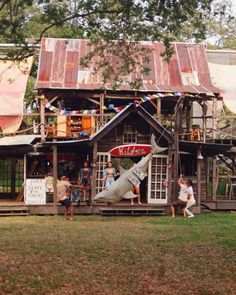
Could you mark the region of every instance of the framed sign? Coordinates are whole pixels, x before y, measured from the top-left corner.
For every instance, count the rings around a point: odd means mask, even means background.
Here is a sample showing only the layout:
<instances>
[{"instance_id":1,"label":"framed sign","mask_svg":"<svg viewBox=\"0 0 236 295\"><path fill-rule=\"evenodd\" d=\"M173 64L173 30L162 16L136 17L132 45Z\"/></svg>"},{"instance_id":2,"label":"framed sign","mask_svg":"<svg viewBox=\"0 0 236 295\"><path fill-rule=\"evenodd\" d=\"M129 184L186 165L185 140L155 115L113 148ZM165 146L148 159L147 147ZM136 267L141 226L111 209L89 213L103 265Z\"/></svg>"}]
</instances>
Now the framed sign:
<instances>
[{"instance_id":1,"label":"framed sign","mask_svg":"<svg viewBox=\"0 0 236 295\"><path fill-rule=\"evenodd\" d=\"M25 204L28 205L45 205L46 203L46 184L45 179L26 179L25 192Z\"/></svg>"},{"instance_id":2,"label":"framed sign","mask_svg":"<svg viewBox=\"0 0 236 295\"><path fill-rule=\"evenodd\" d=\"M144 156L150 153L151 149L151 145L139 144L131 144L127 145L124 145L118 146L110 150L110 154L115 157L131 157Z\"/></svg>"}]
</instances>

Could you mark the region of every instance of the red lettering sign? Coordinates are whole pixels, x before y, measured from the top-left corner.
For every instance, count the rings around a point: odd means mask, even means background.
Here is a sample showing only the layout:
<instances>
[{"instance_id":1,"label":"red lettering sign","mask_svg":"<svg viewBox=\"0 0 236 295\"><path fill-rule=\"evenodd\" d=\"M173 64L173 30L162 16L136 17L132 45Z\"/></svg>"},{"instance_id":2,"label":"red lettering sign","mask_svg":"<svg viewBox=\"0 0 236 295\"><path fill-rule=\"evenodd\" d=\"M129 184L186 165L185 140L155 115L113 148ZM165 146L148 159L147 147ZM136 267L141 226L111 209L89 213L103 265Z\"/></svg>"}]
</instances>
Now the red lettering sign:
<instances>
[{"instance_id":1,"label":"red lettering sign","mask_svg":"<svg viewBox=\"0 0 236 295\"><path fill-rule=\"evenodd\" d=\"M138 144L134 144L130 145L124 145L116 147L111 150L110 149L110 154L115 157L133 157L144 156L150 153L151 149L151 147L150 145Z\"/></svg>"}]
</instances>

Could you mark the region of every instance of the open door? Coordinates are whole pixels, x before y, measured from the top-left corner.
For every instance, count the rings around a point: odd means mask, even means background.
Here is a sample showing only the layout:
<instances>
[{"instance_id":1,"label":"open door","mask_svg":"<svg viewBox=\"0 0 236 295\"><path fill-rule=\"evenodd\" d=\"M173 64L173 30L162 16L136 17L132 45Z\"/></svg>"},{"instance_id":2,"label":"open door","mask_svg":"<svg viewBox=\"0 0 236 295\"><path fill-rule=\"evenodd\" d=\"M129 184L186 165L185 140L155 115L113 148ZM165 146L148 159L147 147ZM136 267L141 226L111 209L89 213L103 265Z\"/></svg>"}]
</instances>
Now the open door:
<instances>
[{"instance_id":1,"label":"open door","mask_svg":"<svg viewBox=\"0 0 236 295\"><path fill-rule=\"evenodd\" d=\"M166 155L154 155L152 159L149 163L148 174L148 203L151 204L167 204L167 187L168 171L167 166L168 160L168 156Z\"/></svg>"}]
</instances>

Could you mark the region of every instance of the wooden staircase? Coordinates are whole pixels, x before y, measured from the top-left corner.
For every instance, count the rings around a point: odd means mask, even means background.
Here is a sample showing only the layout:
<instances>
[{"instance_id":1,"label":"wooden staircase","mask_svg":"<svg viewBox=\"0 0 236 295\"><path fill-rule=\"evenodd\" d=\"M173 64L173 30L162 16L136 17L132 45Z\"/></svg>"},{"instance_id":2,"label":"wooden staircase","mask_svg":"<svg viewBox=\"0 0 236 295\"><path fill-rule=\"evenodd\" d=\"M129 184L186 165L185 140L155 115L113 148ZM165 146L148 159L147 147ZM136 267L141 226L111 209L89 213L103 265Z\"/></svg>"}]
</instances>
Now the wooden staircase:
<instances>
[{"instance_id":1,"label":"wooden staircase","mask_svg":"<svg viewBox=\"0 0 236 295\"><path fill-rule=\"evenodd\" d=\"M4 206L3 208L3 205L0 209L0 216L28 216L29 214L29 209L23 206L21 207L8 206Z\"/></svg>"}]
</instances>

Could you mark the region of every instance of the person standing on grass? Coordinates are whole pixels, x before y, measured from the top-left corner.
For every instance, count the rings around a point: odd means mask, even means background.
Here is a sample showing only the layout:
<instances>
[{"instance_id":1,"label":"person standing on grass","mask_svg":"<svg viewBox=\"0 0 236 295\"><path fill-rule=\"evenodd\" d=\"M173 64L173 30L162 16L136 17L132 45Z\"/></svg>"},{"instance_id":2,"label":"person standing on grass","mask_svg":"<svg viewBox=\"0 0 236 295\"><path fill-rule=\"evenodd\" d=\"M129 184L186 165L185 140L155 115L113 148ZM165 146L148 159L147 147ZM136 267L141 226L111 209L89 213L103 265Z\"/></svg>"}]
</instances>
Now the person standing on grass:
<instances>
[{"instance_id":1,"label":"person standing on grass","mask_svg":"<svg viewBox=\"0 0 236 295\"><path fill-rule=\"evenodd\" d=\"M192 181L190 179L186 181L186 185L189 191L188 197L187 197L188 199L186 207L184 210L184 216L190 218L194 217L194 214L188 209L191 207L196 204L195 198L194 197L192 185Z\"/></svg>"},{"instance_id":2,"label":"person standing on grass","mask_svg":"<svg viewBox=\"0 0 236 295\"><path fill-rule=\"evenodd\" d=\"M70 198L70 190L72 185L71 184L66 176L62 176L58 182L57 183L57 196L58 200L64 207L64 219L67 220L67 217L69 209L70 209L70 220L74 220L74 210L73 205Z\"/></svg>"},{"instance_id":3,"label":"person standing on grass","mask_svg":"<svg viewBox=\"0 0 236 295\"><path fill-rule=\"evenodd\" d=\"M178 200L172 203L171 206L171 217L175 217L175 212L178 207L179 207L184 210L186 207L188 199L189 191L189 190L183 179L182 174L181 174L178 180L178 183L180 187L180 190Z\"/></svg>"}]
</instances>

